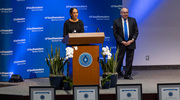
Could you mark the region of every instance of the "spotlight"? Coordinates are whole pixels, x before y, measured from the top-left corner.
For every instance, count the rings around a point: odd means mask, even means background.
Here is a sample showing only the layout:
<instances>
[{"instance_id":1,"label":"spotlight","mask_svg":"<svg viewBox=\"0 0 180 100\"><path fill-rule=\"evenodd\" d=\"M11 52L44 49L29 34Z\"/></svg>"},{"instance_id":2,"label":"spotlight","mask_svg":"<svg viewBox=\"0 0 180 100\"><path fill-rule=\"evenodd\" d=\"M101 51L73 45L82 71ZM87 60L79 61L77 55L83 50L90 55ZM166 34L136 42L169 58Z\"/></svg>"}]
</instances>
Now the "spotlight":
<instances>
[{"instance_id":1,"label":"spotlight","mask_svg":"<svg viewBox=\"0 0 180 100\"><path fill-rule=\"evenodd\" d=\"M22 77L19 75L13 74L10 79L9 82L23 82L24 81Z\"/></svg>"}]
</instances>

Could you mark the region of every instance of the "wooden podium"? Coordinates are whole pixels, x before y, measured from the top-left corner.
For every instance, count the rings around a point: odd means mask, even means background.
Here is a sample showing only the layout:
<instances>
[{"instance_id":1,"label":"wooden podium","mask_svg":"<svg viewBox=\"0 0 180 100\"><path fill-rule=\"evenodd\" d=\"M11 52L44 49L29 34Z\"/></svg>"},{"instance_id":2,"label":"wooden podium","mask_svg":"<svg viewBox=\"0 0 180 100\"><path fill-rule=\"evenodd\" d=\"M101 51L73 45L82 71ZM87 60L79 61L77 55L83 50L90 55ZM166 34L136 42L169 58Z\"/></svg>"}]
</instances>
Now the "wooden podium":
<instances>
[{"instance_id":1,"label":"wooden podium","mask_svg":"<svg viewBox=\"0 0 180 100\"><path fill-rule=\"evenodd\" d=\"M104 37L105 37L103 32L99 32L95 33L71 33L65 37L62 41L64 43L71 46L77 46L78 48L78 50L74 50L74 53L72 61L73 73L73 85L99 85L99 50L99 46L95 45L88 45L91 44L103 43L104 41Z\"/></svg>"}]
</instances>

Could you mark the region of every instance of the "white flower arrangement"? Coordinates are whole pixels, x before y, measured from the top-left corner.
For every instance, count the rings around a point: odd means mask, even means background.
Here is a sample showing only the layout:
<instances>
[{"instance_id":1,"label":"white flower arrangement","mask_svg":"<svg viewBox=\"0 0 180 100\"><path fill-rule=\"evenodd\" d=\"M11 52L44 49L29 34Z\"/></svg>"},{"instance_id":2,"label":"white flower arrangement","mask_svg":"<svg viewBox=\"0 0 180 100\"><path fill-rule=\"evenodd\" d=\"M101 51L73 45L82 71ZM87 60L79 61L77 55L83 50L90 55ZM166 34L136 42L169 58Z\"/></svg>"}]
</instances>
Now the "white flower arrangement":
<instances>
[{"instance_id":1,"label":"white flower arrangement","mask_svg":"<svg viewBox=\"0 0 180 100\"><path fill-rule=\"evenodd\" d=\"M112 53L110 51L108 46L104 47L102 49L103 52L102 53L103 55L107 55L108 59L111 59Z\"/></svg>"},{"instance_id":2,"label":"white flower arrangement","mask_svg":"<svg viewBox=\"0 0 180 100\"><path fill-rule=\"evenodd\" d=\"M78 50L78 47L76 46L75 45L74 49L71 47L66 47L65 51L66 49L66 59L65 57L66 60L70 58L73 58L74 51L75 50L73 49Z\"/></svg>"},{"instance_id":3,"label":"white flower arrangement","mask_svg":"<svg viewBox=\"0 0 180 100\"><path fill-rule=\"evenodd\" d=\"M101 54L103 57L103 59L100 59L100 63L103 71L105 75L106 74L111 73L116 73L117 63L118 65L117 61L117 57L119 52L119 48L118 47L115 54L113 53L112 55L111 51L111 47L110 50L108 46L105 47L102 47L102 51ZM107 58L109 59L106 59Z\"/></svg>"},{"instance_id":4,"label":"white flower arrangement","mask_svg":"<svg viewBox=\"0 0 180 100\"><path fill-rule=\"evenodd\" d=\"M47 63L48 67L49 65L50 71L50 76L55 75L64 75L64 67L66 63L69 63L68 59L71 58L73 58L74 49L77 50L78 50L78 47L76 46L73 47L75 48L70 47L66 47L66 57L60 57L60 47L56 47L55 52L55 54L53 54L53 48L51 43L51 52L49 53L47 48L46 48L48 55L47 59L46 57L45 59Z\"/></svg>"}]
</instances>

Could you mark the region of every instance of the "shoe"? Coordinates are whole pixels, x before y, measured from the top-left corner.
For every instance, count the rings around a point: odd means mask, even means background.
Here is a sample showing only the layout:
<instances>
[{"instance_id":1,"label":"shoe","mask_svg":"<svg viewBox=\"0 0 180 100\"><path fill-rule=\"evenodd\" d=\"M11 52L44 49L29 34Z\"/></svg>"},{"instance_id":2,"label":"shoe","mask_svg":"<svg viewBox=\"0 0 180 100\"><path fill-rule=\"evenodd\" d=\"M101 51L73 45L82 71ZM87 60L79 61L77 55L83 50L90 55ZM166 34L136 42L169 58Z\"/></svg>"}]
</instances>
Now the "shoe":
<instances>
[{"instance_id":1,"label":"shoe","mask_svg":"<svg viewBox=\"0 0 180 100\"><path fill-rule=\"evenodd\" d=\"M118 72L118 78L124 77L123 73L122 72Z\"/></svg>"},{"instance_id":2,"label":"shoe","mask_svg":"<svg viewBox=\"0 0 180 100\"><path fill-rule=\"evenodd\" d=\"M127 76L123 78L126 79L132 80L134 79L130 76Z\"/></svg>"},{"instance_id":3,"label":"shoe","mask_svg":"<svg viewBox=\"0 0 180 100\"><path fill-rule=\"evenodd\" d=\"M118 78L122 78L124 76L118 75Z\"/></svg>"}]
</instances>

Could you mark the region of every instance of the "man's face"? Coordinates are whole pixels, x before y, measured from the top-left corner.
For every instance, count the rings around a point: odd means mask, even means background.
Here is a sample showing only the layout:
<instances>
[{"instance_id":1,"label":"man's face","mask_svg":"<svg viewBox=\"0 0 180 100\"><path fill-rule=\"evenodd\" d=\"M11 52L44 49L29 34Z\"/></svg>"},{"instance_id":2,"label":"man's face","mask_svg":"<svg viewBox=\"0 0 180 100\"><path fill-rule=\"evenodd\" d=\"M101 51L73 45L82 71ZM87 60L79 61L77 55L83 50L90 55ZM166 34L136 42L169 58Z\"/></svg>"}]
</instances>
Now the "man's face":
<instances>
[{"instance_id":1,"label":"man's face","mask_svg":"<svg viewBox=\"0 0 180 100\"><path fill-rule=\"evenodd\" d=\"M120 13L121 16L125 19L127 19L129 15L128 14L128 9L124 8L123 7Z\"/></svg>"},{"instance_id":2,"label":"man's face","mask_svg":"<svg viewBox=\"0 0 180 100\"><path fill-rule=\"evenodd\" d=\"M73 11L71 15L73 19L77 19L78 15L78 10L77 9L73 9Z\"/></svg>"}]
</instances>

